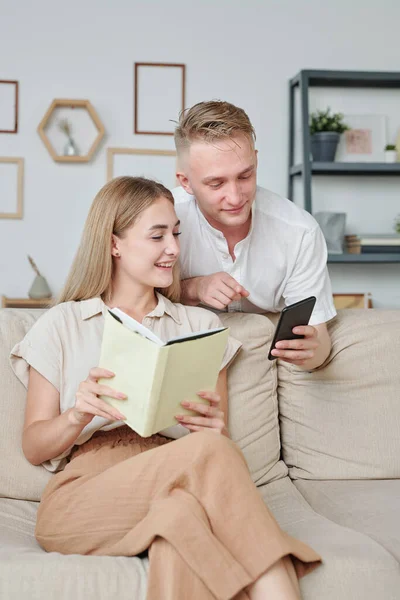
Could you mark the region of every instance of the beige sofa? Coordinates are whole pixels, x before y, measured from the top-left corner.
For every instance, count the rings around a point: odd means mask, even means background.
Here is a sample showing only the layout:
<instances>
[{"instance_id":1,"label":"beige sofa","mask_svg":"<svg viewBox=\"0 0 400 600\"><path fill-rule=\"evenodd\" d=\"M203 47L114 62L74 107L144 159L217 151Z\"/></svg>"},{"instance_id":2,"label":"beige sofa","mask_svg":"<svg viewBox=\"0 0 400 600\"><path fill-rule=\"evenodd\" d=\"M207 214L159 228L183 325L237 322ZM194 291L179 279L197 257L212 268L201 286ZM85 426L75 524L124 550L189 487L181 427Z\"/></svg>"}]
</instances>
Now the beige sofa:
<instances>
[{"instance_id":1,"label":"beige sofa","mask_svg":"<svg viewBox=\"0 0 400 600\"><path fill-rule=\"evenodd\" d=\"M312 373L267 360L267 350L274 327L269 319L262 315L227 314L222 318L234 335L244 341L244 347L229 373L231 434L245 454L254 482L283 529L314 547L323 557L324 565L300 581L304 600L399 600L400 593L400 311L346 310L329 325L334 347L325 366ZM42 467L34 467L25 460L20 447L25 391L10 369L8 357L12 345L22 337L41 311L2 309L0 316L0 599L5 600L140 600L145 598L147 559L119 557L84 557L75 555L45 554L34 539L35 516L42 489L50 476Z\"/></svg>"}]
</instances>

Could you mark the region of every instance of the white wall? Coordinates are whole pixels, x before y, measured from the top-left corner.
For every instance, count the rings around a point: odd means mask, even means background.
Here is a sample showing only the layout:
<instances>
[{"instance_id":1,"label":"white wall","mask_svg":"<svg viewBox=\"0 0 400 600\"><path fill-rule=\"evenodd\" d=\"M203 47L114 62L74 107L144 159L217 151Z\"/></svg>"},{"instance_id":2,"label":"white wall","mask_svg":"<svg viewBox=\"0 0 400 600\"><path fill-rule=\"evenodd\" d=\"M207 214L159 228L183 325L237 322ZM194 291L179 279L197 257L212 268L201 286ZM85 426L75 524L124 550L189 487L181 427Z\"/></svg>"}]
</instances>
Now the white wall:
<instances>
[{"instance_id":1,"label":"white wall","mask_svg":"<svg viewBox=\"0 0 400 600\"><path fill-rule=\"evenodd\" d=\"M25 205L23 221L0 220L0 293L15 297L26 296L34 275L26 259L27 252L33 256L55 293L60 289L76 249L87 210L95 194L106 181L105 147L110 146L173 149L173 139L165 136L133 135L133 63L142 61L157 62L184 62L187 66L187 106L204 99L222 98L242 106L249 114L256 128L260 162L259 183L282 194L286 195L288 79L302 68L399 70L400 42L399 32L400 4L397 0L337 0L327 3L316 0L206 0L195 2L177 0L140 2L136 0L70 0L64 3L47 0L0 0L0 79L17 79L20 83L20 114L18 135L0 134L0 156L20 156L25 158ZM105 125L107 135L93 161L86 164L58 164L52 160L37 133L36 128L53 98L89 98ZM376 306L400 306L400 265L377 266L334 265L330 267L334 290L342 292L372 291ZM375 186L376 193L366 199L361 212L374 222L374 214L385 203L385 180L369 180L367 186ZM400 212L400 180L389 182ZM358 180L352 180L351 187L358 199L365 196L365 183L358 189ZM324 184L334 201L337 179ZM376 112L379 107L368 106L363 112ZM390 230L389 215L383 223Z\"/></svg>"}]
</instances>

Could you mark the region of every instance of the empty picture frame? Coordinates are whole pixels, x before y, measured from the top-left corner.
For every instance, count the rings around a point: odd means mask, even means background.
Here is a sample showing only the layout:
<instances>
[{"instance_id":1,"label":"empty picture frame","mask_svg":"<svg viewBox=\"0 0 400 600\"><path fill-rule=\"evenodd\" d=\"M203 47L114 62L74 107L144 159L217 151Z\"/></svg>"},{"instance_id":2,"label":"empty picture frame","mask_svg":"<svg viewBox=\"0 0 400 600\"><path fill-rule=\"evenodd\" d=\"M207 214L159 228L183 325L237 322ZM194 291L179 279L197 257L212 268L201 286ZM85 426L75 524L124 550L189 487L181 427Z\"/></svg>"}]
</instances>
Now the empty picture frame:
<instances>
[{"instance_id":1,"label":"empty picture frame","mask_svg":"<svg viewBox=\"0 0 400 600\"><path fill-rule=\"evenodd\" d=\"M107 181L119 176L127 175L137 177L144 177L155 180L161 183L170 190L177 186L176 177L176 152L171 150L138 149L126 148L107 148Z\"/></svg>"},{"instance_id":2,"label":"empty picture frame","mask_svg":"<svg viewBox=\"0 0 400 600\"><path fill-rule=\"evenodd\" d=\"M9 133L13 134L18 132L18 81L4 80L0 80L0 133Z\"/></svg>"},{"instance_id":3,"label":"empty picture frame","mask_svg":"<svg viewBox=\"0 0 400 600\"><path fill-rule=\"evenodd\" d=\"M134 134L163 135L173 135L175 126L173 121L178 119L179 114L185 107L185 65L172 63L135 63L134 68Z\"/></svg>"},{"instance_id":4,"label":"empty picture frame","mask_svg":"<svg viewBox=\"0 0 400 600\"><path fill-rule=\"evenodd\" d=\"M0 157L0 219L22 219L23 213L23 177L24 159L13 157Z\"/></svg>"}]
</instances>

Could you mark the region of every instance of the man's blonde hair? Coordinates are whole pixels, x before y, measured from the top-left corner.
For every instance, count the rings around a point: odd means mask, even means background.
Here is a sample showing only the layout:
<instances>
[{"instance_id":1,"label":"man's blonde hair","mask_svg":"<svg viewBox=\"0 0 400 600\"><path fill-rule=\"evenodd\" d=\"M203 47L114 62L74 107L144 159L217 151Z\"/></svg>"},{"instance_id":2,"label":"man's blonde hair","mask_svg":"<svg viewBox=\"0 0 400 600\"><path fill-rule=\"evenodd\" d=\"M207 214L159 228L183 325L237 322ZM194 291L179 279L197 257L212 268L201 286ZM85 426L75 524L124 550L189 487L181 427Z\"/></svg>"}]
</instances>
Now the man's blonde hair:
<instances>
[{"instance_id":1,"label":"man's blonde hair","mask_svg":"<svg viewBox=\"0 0 400 600\"><path fill-rule=\"evenodd\" d=\"M111 297L113 284L112 235L123 238L127 231L136 221L141 213L161 197L167 198L174 205L174 199L171 192L160 183L147 179L139 177L122 176L114 179L107 183L97 194L92 204L83 230L82 239L63 290L55 303L86 300L95 297L100 297L107 303ZM168 288L157 290L174 302L179 301L180 293L180 280L178 262L173 269L173 283Z\"/></svg>"},{"instance_id":2,"label":"man's blonde hair","mask_svg":"<svg viewBox=\"0 0 400 600\"><path fill-rule=\"evenodd\" d=\"M174 133L176 147L178 154L188 148L192 142L200 140L210 143L231 138L241 134L246 136L253 145L256 138L255 131L246 112L242 109L225 101L213 100L214 101L201 102L181 112L178 124Z\"/></svg>"}]
</instances>

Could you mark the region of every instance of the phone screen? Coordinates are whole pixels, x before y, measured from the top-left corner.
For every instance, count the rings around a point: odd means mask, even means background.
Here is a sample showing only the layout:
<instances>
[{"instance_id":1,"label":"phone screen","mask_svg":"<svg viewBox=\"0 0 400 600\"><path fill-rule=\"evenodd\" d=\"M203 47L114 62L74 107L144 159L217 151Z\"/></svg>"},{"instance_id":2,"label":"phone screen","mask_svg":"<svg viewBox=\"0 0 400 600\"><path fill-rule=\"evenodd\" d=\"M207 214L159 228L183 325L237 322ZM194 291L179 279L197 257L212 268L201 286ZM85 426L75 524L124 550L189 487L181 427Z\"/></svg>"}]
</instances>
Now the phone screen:
<instances>
[{"instance_id":1,"label":"phone screen","mask_svg":"<svg viewBox=\"0 0 400 600\"><path fill-rule=\"evenodd\" d=\"M272 355L271 352L275 347L275 345L278 341L294 339L305 337L304 336L292 333L295 326L307 325L310 319L316 300L316 296L312 296L288 306L282 310L270 348L268 356L269 360L273 360L278 357Z\"/></svg>"}]
</instances>

